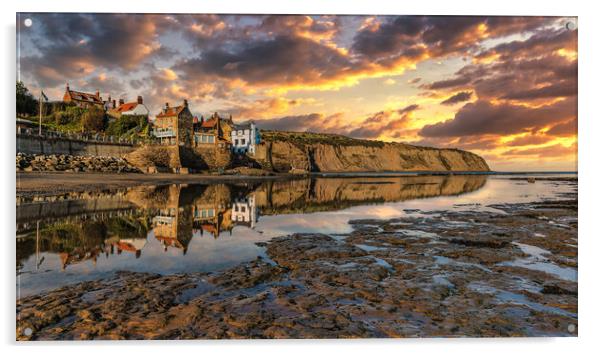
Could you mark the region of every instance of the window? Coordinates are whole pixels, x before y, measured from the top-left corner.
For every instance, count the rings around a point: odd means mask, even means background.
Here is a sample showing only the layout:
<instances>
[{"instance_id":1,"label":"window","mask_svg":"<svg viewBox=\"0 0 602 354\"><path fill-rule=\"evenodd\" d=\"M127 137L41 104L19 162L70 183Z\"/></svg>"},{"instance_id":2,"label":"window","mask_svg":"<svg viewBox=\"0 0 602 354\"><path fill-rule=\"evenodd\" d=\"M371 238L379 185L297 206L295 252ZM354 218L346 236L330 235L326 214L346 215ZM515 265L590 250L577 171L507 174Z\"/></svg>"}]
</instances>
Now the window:
<instances>
[{"instance_id":1,"label":"window","mask_svg":"<svg viewBox=\"0 0 602 354\"><path fill-rule=\"evenodd\" d=\"M238 139L235 139L235 143L233 144L238 145Z\"/></svg>"},{"instance_id":2,"label":"window","mask_svg":"<svg viewBox=\"0 0 602 354\"><path fill-rule=\"evenodd\" d=\"M214 143L215 141L215 137L213 136L208 136L208 142L210 143Z\"/></svg>"},{"instance_id":3,"label":"window","mask_svg":"<svg viewBox=\"0 0 602 354\"><path fill-rule=\"evenodd\" d=\"M241 212L246 212L246 207L245 206L241 206Z\"/></svg>"}]
</instances>

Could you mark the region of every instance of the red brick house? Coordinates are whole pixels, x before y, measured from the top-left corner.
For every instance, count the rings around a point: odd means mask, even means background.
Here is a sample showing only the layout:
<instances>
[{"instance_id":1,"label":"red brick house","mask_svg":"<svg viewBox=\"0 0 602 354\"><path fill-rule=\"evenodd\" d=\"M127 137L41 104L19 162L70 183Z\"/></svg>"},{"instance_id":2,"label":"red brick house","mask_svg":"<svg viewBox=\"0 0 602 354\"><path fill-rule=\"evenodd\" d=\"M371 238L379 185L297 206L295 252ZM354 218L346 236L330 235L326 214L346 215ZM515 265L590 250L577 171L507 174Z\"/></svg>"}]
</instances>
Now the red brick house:
<instances>
[{"instance_id":1,"label":"red brick house","mask_svg":"<svg viewBox=\"0 0 602 354\"><path fill-rule=\"evenodd\" d=\"M95 106L104 109L104 103L100 95L100 92L97 90L95 94L88 93L72 90L70 89L69 84L66 84L66 90L63 98L63 102L68 103L75 103L78 107L85 108L89 108Z\"/></svg>"}]
</instances>

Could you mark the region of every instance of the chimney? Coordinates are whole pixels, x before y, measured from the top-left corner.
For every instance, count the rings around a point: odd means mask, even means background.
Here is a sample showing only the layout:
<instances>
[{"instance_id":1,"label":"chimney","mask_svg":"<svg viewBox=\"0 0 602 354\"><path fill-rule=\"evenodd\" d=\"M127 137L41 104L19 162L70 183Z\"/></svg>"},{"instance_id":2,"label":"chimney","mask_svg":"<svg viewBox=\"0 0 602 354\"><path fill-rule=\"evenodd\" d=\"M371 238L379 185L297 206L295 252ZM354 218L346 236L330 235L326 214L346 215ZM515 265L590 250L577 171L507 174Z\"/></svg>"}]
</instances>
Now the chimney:
<instances>
[{"instance_id":1,"label":"chimney","mask_svg":"<svg viewBox=\"0 0 602 354\"><path fill-rule=\"evenodd\" d=\"M124 100L125 99L121 98L119 100L119 106L123 105L124 104Z\"/></svg>"},{"instance_id":2,"label":"chimney","mask_svg":"<svg viewBox=\"0 0 602 354\"><path fill-rule=\"evenodd\" d=\"M69 91L71 89L69 87L69 83L66 83L66 91Z\"/></svg>"},{"instance_id":3,"label":"chimney","mask_svg":"<svg viewBox=\"0 0 602 354\"><path fill-rule=\"evenodd\" d=\"M170 103L166 102L163 110L165 114L169 109L169 104Z\"/></svg>"},{"instance_id":4,"label":"chimney","mask_svg":"<svg viewBox=\"0 0 602 354\"><path fill-rule=\"evenodd\" d=\"M116 101L114 98L112 101L112 108L115 109L116 107Z\"/></svg>"},{"instance_id":5,"label":"chimney","mask_svg":"<svg viewBox=\"0 0 602 354\"><path fill-rule=\"evenodd\" d=\"M96 97L100 98L100 94L99 90L96 90L96 95L95 93Z\"/></svg>"},{"instance_id":6,"label":"chimney","mask_svg":"<svg viewBox=\"0 0 602 354\"><path fill-rule=\"evenodd\" d=\"M184 99L183 104L185 107L188 107L188 103L187 99Z\"/></svg>"},{"instance_id":7,"label":"chimney","mask_svg":"<svg viewBox=\"0 0 602 354\"><path fill-rule=\"evenodd\" d=\"M143 104L143 100L142 96L138 96L137 99L137 103L139 104Z\"/></svg>"},{"instance_id":8,"label":"chimney","mask_svg":"<svg viewBox=\"0 0 602 354\"><path fill-rule=\"evenodd\" d=\"M204 117L202 116L201 116L200 121L201 125L204 121Z\"/></svg>"}]
</instances>

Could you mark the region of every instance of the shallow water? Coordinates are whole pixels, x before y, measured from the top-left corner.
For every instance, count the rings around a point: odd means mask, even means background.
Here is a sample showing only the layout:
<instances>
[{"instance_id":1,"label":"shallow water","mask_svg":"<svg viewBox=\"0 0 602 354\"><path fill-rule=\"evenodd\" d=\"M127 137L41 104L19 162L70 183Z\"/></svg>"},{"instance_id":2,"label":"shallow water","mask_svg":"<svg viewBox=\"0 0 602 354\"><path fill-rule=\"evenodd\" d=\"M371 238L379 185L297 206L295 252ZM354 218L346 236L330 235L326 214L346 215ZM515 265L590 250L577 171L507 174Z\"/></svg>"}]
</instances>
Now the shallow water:
<instances>
[{"instance_id":1,"label":"shallow water","mask_svg":"<svg viewBox=\"0 0 602 354\"><path fill-rule=\"evenodd\" d=\"M26 296L81 281L109 277L117 270L125 270L168 274L186 272L209 272L225 269L260 256L265 257L264 248L255 244L279 236L299 232L312 233L343 234L352 231L349 221L360 219L387 219L405 216L418 216L425 212L444 210L473 210L504 213L491 205L565 198L564 193L574 192L575 185L560 181L537 181L533 183L509 179L516 176L457 175L453 176L419 176L319 178L251 183L200 185L176 185L157 187L132 188L115 194L71 196L66 200L47 202L25 202L17 204L17 296ZM566 274L545 264L541 252L525 260L516 260L516 266L538 267L553 273L572 278L573 274Z\"/></svg>"}]
</instances>

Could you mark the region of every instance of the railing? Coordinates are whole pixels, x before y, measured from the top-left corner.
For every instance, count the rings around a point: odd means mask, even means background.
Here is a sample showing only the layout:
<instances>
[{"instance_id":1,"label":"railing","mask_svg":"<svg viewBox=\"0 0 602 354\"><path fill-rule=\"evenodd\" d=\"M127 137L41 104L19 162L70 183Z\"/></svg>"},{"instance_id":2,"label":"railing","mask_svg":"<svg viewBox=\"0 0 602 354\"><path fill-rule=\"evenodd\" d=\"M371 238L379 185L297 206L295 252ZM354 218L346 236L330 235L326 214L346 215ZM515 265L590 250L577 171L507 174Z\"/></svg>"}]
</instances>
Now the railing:
<instances>
[{"instance_id":1,"label":"railing","mask_svg":"<svg viewBox=\"0 0 602 354\"><path fill-rule=\"evenodd\" d=\"M153 217L153 221L155 222L163 224L172 224L174 220L174 217L168 216L159 216L161 215Z\"/></svg>"},{"instance_id":2,"label":"railing","mask_svg":"<svg viewBox=\"0 0 602 354\"><path fill-rule=\"evenodd\" d=\"M66 133L55 131L43 131L42 134L38 134L38 129L17 129L17 135L37 137L48 139L53 138L57 138L90 142L113 143L136 145L140 143L139 139L131 138L120 138L103 134L81 133Z\"/></svg>"},{"instance_id":3,"label":"railing","mask_svg":"<svg viewBox=\"0 0 602 354\"><path fill-rule=\"evenodd\" d=\"M153 135L158 138L174 137L176 136L172 129L155 129L157 130L153 130Z\"/></svg>"}]
</instances>

